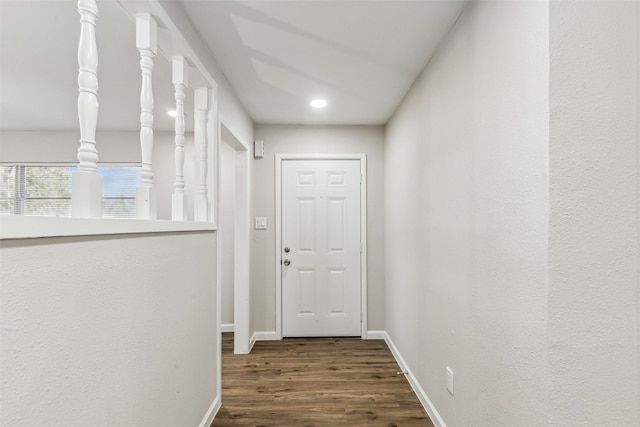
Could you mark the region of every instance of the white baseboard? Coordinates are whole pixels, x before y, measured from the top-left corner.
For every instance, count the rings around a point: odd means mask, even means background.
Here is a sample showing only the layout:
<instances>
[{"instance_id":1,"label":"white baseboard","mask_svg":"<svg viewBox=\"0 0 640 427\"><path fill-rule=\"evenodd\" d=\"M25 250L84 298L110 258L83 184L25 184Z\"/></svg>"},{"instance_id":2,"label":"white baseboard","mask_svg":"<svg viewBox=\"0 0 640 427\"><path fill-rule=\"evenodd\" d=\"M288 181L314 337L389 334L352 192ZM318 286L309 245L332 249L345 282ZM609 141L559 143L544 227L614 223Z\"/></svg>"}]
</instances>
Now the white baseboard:
<instances>
[{"instance_id":1,"label":"white baseboard","mask_svg":"<svg viewBox=\"0 0 640 427\"><path fill-rule=\"evenodd\" d=\"M425 392L414 375L401 355L399 351L386 331L379 331L383 333L384 339L402 371L406 372L406 376L412 388L422 404L427 413L436 427L446 427L446 424ZM371 331L377 333L378 331Z\"/></svg>"},{"instance_id":2,"label":"white baseboard","mask_svg":"<svg viewBox=\"0 0 640 427\"><path fill-rule=\"evenodd\" d=\"M278 340L281 338L278 338L277 333L274 331L264 331L262 332L254 332L251 337L249 346L251 350L255 344L256 341L267 341Z\"/></svg>"},{"instance_id":3,"label":"white baseboard","mask_svg":"<svg viewBox=\"0 0 640 427\"><path fill-rule=\"evenodd\" d=\"M255 332L254 334L256 338L256 341L266 341L279 340L279 339L275 331L266 331L264 332Z\"/></svg>"},{"instance_id":4,"label":"white baseboard","mask_svg":"<svg viewBox=\"0 0 640 427\"><path fill-rule=\"evenodd\" d=\"M234 332L234 324L221 324L221 332L223 333L230 332Z\"/></svg>"},{"instance_id":5,"label":"white baseboard","mask_svg":"<svg viewBox=\"0 0 640 427\"><path fill-rule=\"evenodd\" d=\"M256 341L257 341L256 335L255 331L250 338L249 347L249 353L250 353L254 346Z\"/></svg>"},{"instance_id":6,"label":"white baseboard","mask_svg":"<svg viewBox=\"0 0 640 427\"><path fill-rule=\"evenodd\" d=\"M209 409L200 423L199 427L210 427L215 417L220 409L222 404L220 397L221 396L217 396L212 403Z\"/></svg>"},{"instance_id":7,"label":"white baseboard","mask_svg":"<svg viewBox=\"0 0 640 427\"><path fill-rule=\"evenodd\" d=\"M385 340L387 336L386 332L384 331L367 331L367 334L366 339L379 340Z\"/></svg>"},{"instance_id":8,"label":"white baseboard","mask_svg":"<svg viewBox=\"0 0 640 427\"><path fill-rule=\"evenodd\" d=\"M266 331L262 332L255 332L252 336L252 341L268 341L277 340L279 339L275 331Z\"/></svg>"}]
</instances>

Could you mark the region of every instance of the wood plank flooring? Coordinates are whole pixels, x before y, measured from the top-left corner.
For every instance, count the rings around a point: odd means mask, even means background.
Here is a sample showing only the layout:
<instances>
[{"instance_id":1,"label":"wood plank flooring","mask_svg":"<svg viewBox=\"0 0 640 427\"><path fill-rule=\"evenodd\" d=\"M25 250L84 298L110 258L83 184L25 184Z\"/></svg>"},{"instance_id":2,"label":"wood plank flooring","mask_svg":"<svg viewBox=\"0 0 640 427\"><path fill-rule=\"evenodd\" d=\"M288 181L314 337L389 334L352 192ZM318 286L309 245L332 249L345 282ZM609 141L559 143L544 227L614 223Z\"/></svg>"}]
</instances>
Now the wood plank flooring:
<instances>
[{"instance_id":1,"label":"wood plank flooring","mask_svg":"<svg viewBox=\"0 0 640 427\"><path fill-rule=\"evenodd\" d=\"M339 339L292 339L257 342L250 355L233 355L233 334L224 333L223 340L222 406L212 426L401 426L433 426L403 374L398 375L399 368L385 342L381 340Z\"/></svg>"}]
</instances>

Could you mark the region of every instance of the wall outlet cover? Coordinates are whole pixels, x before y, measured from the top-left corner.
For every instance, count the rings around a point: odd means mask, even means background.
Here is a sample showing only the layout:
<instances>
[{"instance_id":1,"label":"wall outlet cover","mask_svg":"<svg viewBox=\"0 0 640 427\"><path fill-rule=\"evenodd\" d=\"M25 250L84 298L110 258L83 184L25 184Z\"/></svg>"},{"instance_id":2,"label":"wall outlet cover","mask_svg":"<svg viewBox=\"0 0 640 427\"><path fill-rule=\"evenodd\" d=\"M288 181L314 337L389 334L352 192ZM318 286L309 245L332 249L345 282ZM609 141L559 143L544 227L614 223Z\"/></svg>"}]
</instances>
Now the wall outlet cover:
<instances>
[{"instance_id":1,"label":"wall outlet cover","mask_svg":"<svg viewBox=\"0 0 640 427\"><path fill-rule=\"evenodd\" d=\"M447 389L452 396L454 395L454 374L452 370L448 367L446 367L446 373Z\"/></svg>"}]
</instances>

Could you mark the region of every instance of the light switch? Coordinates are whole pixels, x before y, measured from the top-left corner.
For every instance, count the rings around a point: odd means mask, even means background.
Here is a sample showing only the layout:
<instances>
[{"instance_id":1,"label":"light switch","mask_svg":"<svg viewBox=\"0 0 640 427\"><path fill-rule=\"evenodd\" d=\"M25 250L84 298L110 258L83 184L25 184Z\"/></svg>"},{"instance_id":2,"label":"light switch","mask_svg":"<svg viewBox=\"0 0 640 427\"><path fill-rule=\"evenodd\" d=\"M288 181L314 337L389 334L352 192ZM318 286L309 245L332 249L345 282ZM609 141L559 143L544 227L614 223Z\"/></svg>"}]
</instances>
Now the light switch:
<instances>
[{"instance_id":1,"label":"light switch","mask_svg":"<svg viewBox=\"0 0 640 427\"><path fill-rule=\"evenodd\" d=\"M267 229L267 218L265 217L256 217L255 220L255 229L259 230L262 229Z\"/></svg>"}]
</instances>

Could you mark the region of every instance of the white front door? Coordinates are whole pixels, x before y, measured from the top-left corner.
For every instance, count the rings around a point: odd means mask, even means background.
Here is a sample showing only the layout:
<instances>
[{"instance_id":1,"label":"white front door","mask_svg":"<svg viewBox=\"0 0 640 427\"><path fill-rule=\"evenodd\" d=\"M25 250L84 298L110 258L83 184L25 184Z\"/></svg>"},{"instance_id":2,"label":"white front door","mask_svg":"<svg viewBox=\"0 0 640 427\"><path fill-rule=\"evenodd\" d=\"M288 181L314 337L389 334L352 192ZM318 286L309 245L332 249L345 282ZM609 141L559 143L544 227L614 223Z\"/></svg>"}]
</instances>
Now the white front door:
<instances>
[{"instance_id":1,"label":"white front door","mask_svg":"<svg viewBox=\"0 0 640 427\"><path fill-rule=\"evenodd\" d=\"M359 160L283 160L281 177L282 205L281 227L282 291L282 331L284 337L315 336L361 336L361 246L360 207L361 176Z\"/></svg>"}]
</instances>

